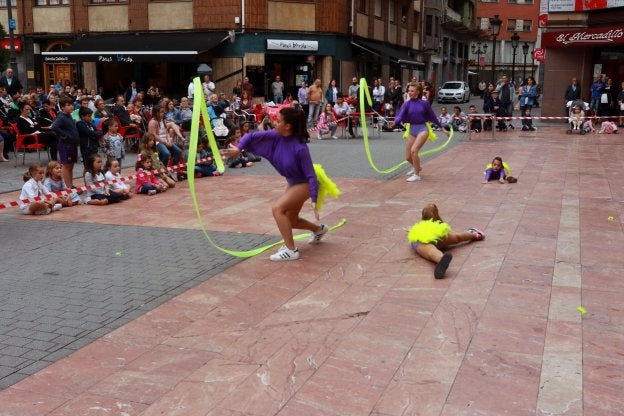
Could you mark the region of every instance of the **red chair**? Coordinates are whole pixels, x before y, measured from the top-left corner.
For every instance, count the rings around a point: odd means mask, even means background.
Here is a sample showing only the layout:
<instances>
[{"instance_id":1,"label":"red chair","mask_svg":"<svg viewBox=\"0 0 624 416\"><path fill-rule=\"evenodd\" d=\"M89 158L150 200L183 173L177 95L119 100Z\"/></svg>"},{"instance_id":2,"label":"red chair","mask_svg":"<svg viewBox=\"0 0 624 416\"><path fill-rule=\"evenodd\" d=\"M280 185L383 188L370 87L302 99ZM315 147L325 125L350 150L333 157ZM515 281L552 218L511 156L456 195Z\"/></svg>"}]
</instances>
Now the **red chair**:
<instances>
[{"instance_id":1,"label":"red chair","mask_svg":"<svg viewBox=\"0 0 624 416\"><path fill-rule=\"evenodd\" d=\"M15 134L15 143L14 147L15 161L15 166L17 166L17 152L22 151L23 156L23 160L22 164L25 165L25 153L29 150L37 150L40 162L41 160L40 150L47 150L46 144L39 143L39 139L37 134L20 134L16 123L10 123L11 128ZM50 155L48 151L48 156L50 159Z\"/></svg>"},{"instance_id":2,"label":"red chair","mask_svg":"<svg viewBox=\"0 0 624 416\"><path fill-rule=\"evenodd\" d=\"M256 122L257 125L261 124L263 119L264 119L264 113L263 109L262 104L258 103L254 105L253 109Z\"/></svg>"},{"instance_id":3,"label":"red chair","mask_svg":"<svg viewBox=\"0 0 624 416\"><path fill-rule=\"evenodd\" d=\"M116 121L118 125L118 133L123 136L128 144L131 140L135 140L139 141L141 137L140 129L138 126L134 127L128 126L123 126L117 116L114 116ZM128 129L135 129L135 132L128 133Z\"/></svg>"}]
</instances>

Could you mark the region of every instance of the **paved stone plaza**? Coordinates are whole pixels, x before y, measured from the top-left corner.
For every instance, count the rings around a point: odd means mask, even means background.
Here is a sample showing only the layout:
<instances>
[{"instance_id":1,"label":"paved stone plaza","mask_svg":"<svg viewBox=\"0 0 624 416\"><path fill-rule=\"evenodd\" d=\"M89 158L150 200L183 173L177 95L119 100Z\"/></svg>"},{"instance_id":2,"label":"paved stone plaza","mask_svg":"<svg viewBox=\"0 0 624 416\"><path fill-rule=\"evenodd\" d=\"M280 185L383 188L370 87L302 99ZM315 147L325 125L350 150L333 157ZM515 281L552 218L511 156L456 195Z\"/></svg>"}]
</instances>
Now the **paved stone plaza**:
<instances>
[{"instance_id":1,"label":"paved stone plaza","mask_svg":"<svg viewBox=\"0 0 624 416\"><path fill-rule=\"evenodd\" d=\"M348 224L330 233L318 247L300 243L301 260L282 264L268 262L268 252L241 262L210 247L199 229L186 183L156 197L136 196L129 201L110 207L80 206L37 218L23 216L15 209L0 210L2 261L0 289L0 415L256 415L377 415L620 415L624 413L623 309L622 248L624 135L566 136L564 124L550 124L534 132L509 131L492 140L489 135L456 138L453 145L425 162L422 183L406 183L402 169L392 175L378 175L369 166L360 140L315 141L310 144L315 162L320 162L343 190L340 200L328 202L322 219L332 225L344 217ZM264 161L249 169L228 171L224 177L200 179L197 184L205 225L220 245L235 249L250 249L278 239L269 205L283 192L284 183ZM432 265L414 255L406 241L406 230L419 219L423 204L437 202L443 218L456 229L481 228L488 239L453 249L454 259L444 280L433 280ZM397 133L372 139L373 157L381 169L401 161L404 143ZM485 164L499 154L510 164L517 185L481 184ZM15 172L13 161L0 165L2 187ZM1 203L16 198L15 191L0 195Z\"/></svg>"}]
</instances>

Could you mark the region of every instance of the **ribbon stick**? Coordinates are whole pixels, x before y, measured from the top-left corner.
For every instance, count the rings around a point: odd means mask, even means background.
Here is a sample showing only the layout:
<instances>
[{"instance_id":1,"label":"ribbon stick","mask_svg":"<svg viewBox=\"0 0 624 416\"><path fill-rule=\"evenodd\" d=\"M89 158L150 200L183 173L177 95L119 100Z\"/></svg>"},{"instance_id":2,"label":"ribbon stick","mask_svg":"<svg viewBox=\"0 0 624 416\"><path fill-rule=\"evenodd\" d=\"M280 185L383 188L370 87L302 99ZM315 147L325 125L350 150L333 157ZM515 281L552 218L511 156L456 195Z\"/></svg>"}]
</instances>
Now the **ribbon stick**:
<instances>
[{"instance_id":1,"label":"ribbon stick","mask_svg":"<svg viewBox=\"0 0 624 416\"><path fill-rule=\"evenodd\" d=\"M190 138L187 171L189 188L198 220L202 231L209 243L218 250L229 255L240 258L246 258L255 256L275 246L282 244L283 240L251 250L245 251L236 251L223 248L216 244L209 234L202 218L195 188L194 177L199 132L200 112L203 119L204 125L208 138L211 150L219 172L223 173L225 169L211 126L207 111L207 107L204 99L203 90L200 79L197 76L194 80L194 90L193 113ZM310 237L312 233L304 233L294 236L295 241ZM343 219L334 226L330 227L330 231L342 226L347 222Z\"/></svg>"},{"instance_id":2,"label":"ribbon stick","mask_svg":"<svg viewBox=\"0 0 624 416\"><path fill-rule=\"evenodd\" d=\"M381 174L390 174L409 162L403 161L398 164L383 170L378 168L374 162L372 156L369 143L365 112L365 103L365 98L369 106L372 106L372 101L366 80L362 77L360 80L359 96L360 114L361 119L364 145L367 158L372 169ZM426 156L440 151L446 147L450 142L454 134L452 128L451 130L448 139L438 147L419 152L420 157Z\"/></svg>"}]
</instances>

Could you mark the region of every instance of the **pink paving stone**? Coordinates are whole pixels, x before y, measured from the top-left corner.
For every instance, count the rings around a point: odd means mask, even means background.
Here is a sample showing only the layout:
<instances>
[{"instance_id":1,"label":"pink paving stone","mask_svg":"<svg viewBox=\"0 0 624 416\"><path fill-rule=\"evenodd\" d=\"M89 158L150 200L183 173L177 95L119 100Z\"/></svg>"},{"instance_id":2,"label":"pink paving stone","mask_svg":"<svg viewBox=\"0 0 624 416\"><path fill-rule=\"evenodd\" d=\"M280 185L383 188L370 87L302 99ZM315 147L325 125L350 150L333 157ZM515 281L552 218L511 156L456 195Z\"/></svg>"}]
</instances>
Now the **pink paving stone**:
<instances>
[{"instance_id":1,"label":"pink paving stone","mask_svg":"<svg viewBox=\"0 0 624 416\"><path fill-rule=\"evenodd\" d=\"M63 397L51 396L39 392L35 392L15 389L11 387L4 390L0 391L0 411L3 416L38 416L45 415L67 402L69 399Z\"/></svg>"},{"instance_id":2,"label":"pink paving stone","mask_svg":"<svg viewBox=\"0 0 624 416\"><path fill-rule=\"evenodd\" d=\"M131 416L144 415L143 411L146 409L147 405L144 404L121 400L111 397L101 396L85 393L78 396L49 414L49 416L74 416L78 415L85 416L93 416L116 415Z\"/></svg>"},{"instance_id":3,"label":"pink paving stone","mask_svg":"<svg viewBox=\"0 0 624 416\"><path fill-rule=\"evenodd\" d=\"M405 415L424 416L436 416L440 414L452 384L446 384L437 379L416 383L412 383L402 380L393 380L384 392L379 400L375 405L371 415L386 416L401 416Z\"/></svg>"},{"instance_id":4,"label":"pink paving stone","mask_svg":"<svg viewBox=\"0 0 624 416\"><path fill-rule=\"evenodd\" d=\"M493 308L498 311L503 311L510 312L519 316L530 316L547 317L550 298L550 287L527 284L520 284L498 283L493 286L490 299L488 302L488 309Z\"/></svg>"},{"instance_id":5,"label":"pink paving stone","mask_svg":"<svg viewBox=\"0 0 624 416\"><path fill-rule=\"evenodd\" d=\"M466 413L465 409L470 408L469 414L499 415L503 414L524 415L534 415L537 396L530 393L536 391L539 384L541 355L520 354L494 350L481 350L470 352L460 370L451 390L442 414L448 416Z\"/></svg>"}]
</instances>

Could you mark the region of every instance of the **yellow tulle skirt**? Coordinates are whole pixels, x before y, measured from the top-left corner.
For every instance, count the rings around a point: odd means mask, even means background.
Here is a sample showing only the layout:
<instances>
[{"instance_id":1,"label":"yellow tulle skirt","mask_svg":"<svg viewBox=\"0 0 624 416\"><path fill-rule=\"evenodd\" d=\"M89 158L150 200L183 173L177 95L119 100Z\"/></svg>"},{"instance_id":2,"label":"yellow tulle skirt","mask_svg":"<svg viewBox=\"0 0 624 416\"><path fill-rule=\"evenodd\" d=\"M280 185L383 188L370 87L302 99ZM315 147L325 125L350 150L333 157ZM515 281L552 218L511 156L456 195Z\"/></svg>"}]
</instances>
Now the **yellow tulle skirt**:
<instances>
[{"instance_id":1,"label":"yellow tulle skirt","mask_svg":"<svg viewBox=\"0 0 624 416\"><path fill-rule=\"evenodd\" d=\"M323 206L325 200L328 195L334 197L332 198L337 198L341 193L340 189L337 186L327 175L324 170L321 164L313 164L319 186L317 200L316 205L316 209L320 212Z\"/></svg>"},{"instance_id":2,"label":"yellow tulle skirt","mask_svg":"<svg viewBox=\"0 0 624 416\"><path fill-rule=\"evenodd\" d=\"M450 225L444 222L433 220L422 220L412 226L408 233L408 240L410 243L419 242L425 244L434 243L439 241L444 238L450 233L451 229Z\"/></svg>"}]
</instances>

